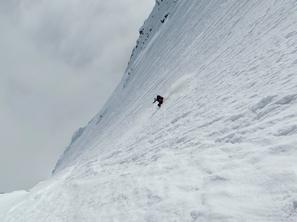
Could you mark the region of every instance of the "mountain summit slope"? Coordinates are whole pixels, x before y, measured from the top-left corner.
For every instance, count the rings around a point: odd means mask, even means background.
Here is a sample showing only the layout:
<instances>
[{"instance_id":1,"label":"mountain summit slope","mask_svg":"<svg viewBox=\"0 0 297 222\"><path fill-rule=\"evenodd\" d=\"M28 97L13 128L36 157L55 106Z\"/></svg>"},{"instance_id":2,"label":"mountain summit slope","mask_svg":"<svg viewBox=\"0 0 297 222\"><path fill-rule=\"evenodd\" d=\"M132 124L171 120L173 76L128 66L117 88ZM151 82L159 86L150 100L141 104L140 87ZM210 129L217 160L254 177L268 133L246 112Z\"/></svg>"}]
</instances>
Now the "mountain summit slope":
<instances>
[{"instance_id":1,"label":"mountain summit slope","mask_svg":"<svg viewBox=\"0 0 297 222\"><path fill-rule=\"evenodd\" d=\"M222 0L158 0L152 13L140 31L140 36L122 81L100 113L74 135L73 140L57 164L52 178L36 186L16 205L7 212L4 222L93 222L122 221L137 222L207 221L290 222L297 221L297 20L297 2L293 0ZM152 102L156 94L164 95L165 101L160 110Z\"/></svg>"}]
</instances>

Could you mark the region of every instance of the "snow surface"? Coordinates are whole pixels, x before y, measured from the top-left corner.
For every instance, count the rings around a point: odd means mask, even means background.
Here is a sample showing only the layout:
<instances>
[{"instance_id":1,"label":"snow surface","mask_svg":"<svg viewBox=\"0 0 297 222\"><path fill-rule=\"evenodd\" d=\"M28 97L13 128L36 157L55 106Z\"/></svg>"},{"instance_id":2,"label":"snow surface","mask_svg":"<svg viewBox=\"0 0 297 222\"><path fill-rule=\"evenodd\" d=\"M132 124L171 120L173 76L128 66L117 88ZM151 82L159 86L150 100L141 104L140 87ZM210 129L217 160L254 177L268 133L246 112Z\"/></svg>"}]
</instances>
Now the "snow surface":
<instances>
[{"instance_id":1,"label":"snow surface","mask_svg":"<svg viewBox=\"0 0 297 222\"><path fill-rule=\"evenodd\" d=\"M16 205L26 196L27 192L25 191L18 191L14 192L6 194L0 194L0 218L4 218L6 214L10 210Z\"/></svg>"},{"instance_id":2,"label":"snow surface","mask_svg":"<svg viewBox=\"0 0 297 222\"><path fill-rule=\"evenodd\" d=\"M52 178L36 186L17 205L10 209L2 222L102 222L123 221L135 222L183 221L270 222L297 222L297 27L297 0L192 0L182 1L158 0L153 12L140 31L144 30L133 53L131 60L121 83L100 113L92 119L86 127L78 133L57 164ZM152 104L155 94L165 95L165 101L161 109ZM146 35L152 27L151 35Z\"/></svg>"}]
</instances>

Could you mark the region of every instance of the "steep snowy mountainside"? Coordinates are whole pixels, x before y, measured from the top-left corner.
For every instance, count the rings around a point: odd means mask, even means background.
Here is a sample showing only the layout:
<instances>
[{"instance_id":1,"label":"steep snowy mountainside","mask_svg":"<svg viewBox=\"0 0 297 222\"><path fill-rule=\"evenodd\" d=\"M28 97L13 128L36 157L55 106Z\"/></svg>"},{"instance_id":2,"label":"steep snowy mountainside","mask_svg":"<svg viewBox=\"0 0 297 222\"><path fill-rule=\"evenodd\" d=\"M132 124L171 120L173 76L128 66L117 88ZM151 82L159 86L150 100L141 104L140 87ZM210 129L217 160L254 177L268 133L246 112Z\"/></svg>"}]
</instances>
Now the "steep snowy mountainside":
<instances>
[{"instance_id":1,"label":"steep snowy mountainside","mask_svg":"<svg viewBox=\"0 0 297 222\"><path fill-rule=\"evenodd\" d=\"M139 30L140 35L135 47L132 51L131 57L126 70L124 74L118 90L115 91L118 93L115 97L114 95L112 101L102 109L102 110L95 118L94 122L96 122L95 127L96 129L98 125L103 126L104 123L99 123L102 121L106 123L103 128L107 125L111 125L109 120L113 118L113 115L109 113L109 117L105 115L108 114L108 110L114 114L117 106L121 103L122 97L121 95L128 92L128 89L123 92L122 88L126 88L128 84L133 78L136 73L134 69L143 58L146 53L146 49L150 48L151 45L158 36L161 28L164 24L174 13L177 7L178 0L156 0L156 4L148 19L144 22L143 26ZM63 163L74 162L69 160L79 156L80 156L83 147L89 147L85 143L86 142L85 137L79 138L84 132L85 128L79 128L74 134L71 142L69 146L65 151L63 156L58 162L56 167L53 172L54 172L62 165L61 161L64 160ZM89 130L92 131L92 122L91 121L88 129L87 127L88 134L86 131L85 134L89 138L86 140L93 139L93 133L91 137L89 134ZM124 100L130 99L125 96ZM119 109L121 113L124 110ZM113 105L109 104L113 102ZM76 140L81 142L76 142Z\"/></svg>"},{"instance_id":2,"label":"steep snowy mountainside","mask_svg":"<svg viewBox=\"0 0 297 222\"><path fill-rule=\"evenodd\" d=\"M153 28L154 32L140 49L135 50L122 81L100 113L92 119L86 127L77 131L71 144L59 161L52 178L36 186L15 206L6 213L4 222L76 222L127 221L132 222L151 221L202 221L293 222L297 221L297 17L297 2L293 0L201 0L173 1L159 0L153 12L142 28ZM155 94L165 95L165 101L160 109L152 104ZM138 42L144 41L142 33Z\"/></svg>"}]
</instances>

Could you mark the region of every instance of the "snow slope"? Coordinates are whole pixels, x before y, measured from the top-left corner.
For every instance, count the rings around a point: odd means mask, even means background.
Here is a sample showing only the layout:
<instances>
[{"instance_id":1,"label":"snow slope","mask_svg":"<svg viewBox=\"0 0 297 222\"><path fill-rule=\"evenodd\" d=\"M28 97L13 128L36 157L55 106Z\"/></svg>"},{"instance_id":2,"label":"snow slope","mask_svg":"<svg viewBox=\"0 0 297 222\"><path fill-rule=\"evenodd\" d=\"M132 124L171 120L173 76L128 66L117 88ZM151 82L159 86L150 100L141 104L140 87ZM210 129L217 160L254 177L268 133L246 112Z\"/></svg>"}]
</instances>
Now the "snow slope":
<instances>
[{"instance_id":1,"label":"snow slope","mask_svg":"<svg viewBox=\"0 0 297 222\"><path fill-rule=\"evenodd\" d=\"M4 218L4 217L8 211L14 207L16 205L26 196L27 192L25 191L16 191L18 192L14 192L7 194L0 194L0 218Z\"/></svg>"},{"instance_id":2,"label":"snow slope","mask_svg":"<svg viewBox=\"0 0 297 222\"><path fill-rule=\"evenodd\" d=\"M291 0L158 0L151 15L140 30L141 35L121 83L100 113L92 119L86 127L79 130L57 164L52 178L34 187L27 196L4 216L3 222L92 222L111 221L148 222L171 221L290 222L297 221L297 27L297 1ZM165 95L165 103L159 110L152 103L155 94Z\"/></svg>"}]
</instances>

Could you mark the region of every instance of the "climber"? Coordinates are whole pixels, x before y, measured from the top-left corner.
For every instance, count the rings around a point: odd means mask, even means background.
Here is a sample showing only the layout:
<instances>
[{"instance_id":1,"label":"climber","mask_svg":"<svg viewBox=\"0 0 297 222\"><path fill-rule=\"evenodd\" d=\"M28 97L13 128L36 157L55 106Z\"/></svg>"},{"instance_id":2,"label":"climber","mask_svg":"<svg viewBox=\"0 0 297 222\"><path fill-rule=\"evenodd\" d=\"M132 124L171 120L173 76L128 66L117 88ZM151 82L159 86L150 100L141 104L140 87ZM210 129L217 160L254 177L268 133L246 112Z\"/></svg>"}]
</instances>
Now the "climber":
<instances>
[{"instance_id":1,"label":"climber","mask_svg":"<svg viewBox=\"0 0 297 222\"><path fill-rule=\"evenodd\" d=\"M158 107L160 108L163 103L164 98L162 96L158 95L156 96L158 97L154 98L154 102L152 103L158 102Z\"/></svg>"}]
</instances>

